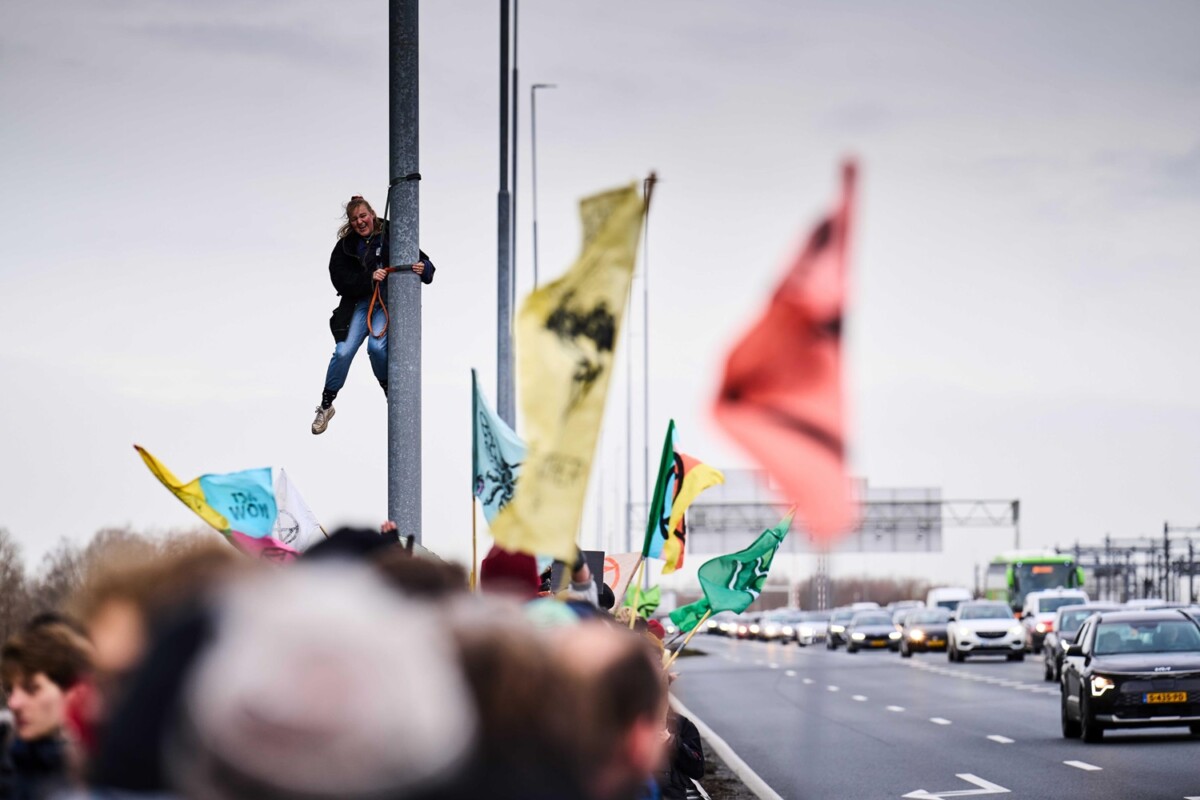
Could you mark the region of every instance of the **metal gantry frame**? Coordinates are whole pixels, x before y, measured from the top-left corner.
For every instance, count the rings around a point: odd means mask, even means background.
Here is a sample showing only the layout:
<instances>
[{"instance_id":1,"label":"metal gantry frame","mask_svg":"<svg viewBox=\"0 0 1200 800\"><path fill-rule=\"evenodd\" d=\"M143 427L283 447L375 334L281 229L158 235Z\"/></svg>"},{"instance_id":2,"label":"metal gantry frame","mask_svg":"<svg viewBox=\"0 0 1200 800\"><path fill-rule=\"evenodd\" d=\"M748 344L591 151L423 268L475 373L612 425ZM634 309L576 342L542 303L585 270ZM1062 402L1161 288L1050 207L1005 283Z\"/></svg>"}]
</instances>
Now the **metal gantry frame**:
<instances>
[{"instance_id":1,"label":"metal gantry frame","mask_svg":"<svg viewBox=\"0 0 1200 800\"><path fill-rule=\"evenodd\" d=\"M1124 602L1131 599L1157 598L1167 602L1197 603L1195 578L1200 568L1196 558L1200 543L1200 525L1179 525L1164 522L1161 536L1148 536L1115 538L1107 534L1102 545L1084 545L1077 542L1073 547L1055 549L1061 553L1074 555L1077 564L1091 571L1096 583L1096 599ZM1186 597L1183 592L1183 583L1186 578Z\"/></svg>"}]
</instances>

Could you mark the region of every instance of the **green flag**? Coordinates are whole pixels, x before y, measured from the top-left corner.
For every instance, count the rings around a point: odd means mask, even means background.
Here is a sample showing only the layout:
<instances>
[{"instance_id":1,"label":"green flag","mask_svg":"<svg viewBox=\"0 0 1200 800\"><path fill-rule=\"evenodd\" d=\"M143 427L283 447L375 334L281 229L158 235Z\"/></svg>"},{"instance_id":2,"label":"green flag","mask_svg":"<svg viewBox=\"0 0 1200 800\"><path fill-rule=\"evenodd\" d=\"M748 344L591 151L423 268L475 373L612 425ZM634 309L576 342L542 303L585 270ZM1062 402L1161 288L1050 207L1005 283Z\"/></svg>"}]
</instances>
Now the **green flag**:
<instances>
[{"instance_id":1,"label":"green flag","mask_svg":"<svg viewBox=\"0 0 1200 800\"><path fill-rule=\"evenodd\" d=\"M765 530L757 540L744 550L710 560L699 568L698 576L707 601L714 613L727 610L742 613L761 593L775 554L790 526L793 514L789 513L776 527Z\"/></svg>"},{"instance_id":2,"label":"green flag","mask_svg":"<svg viewBox=\"0 0 1200 800\"><path fill-rule=\"evenodd\" d=\"M710 610L707 600L703 597L694 602L677 608L670 613L670 619L677 627L681 633L686 633L692 630Z\"/></svg>"},{"instance_id":3,"label":"green flag","mask_svg":"<svg viewBox=\"0 0 1200 800\"><path fill-rule=\"evenodd\" d=\"M655 488L647 519L647 524L642 553L643 558L660 555L662 550L662 540L655 542L655 535L659 532L659 528L665 524L663 513L665 507L668 518L670 514L670 506L673 499L667 496L673 487L672 477L675 460L674 442L675 438L675 424L672 418L669 423L662 450Z\"/></svg>"},{"instance_id":4,"label":"green flag","mask_svg":"<svg viewBox=\"0 0 1200 800\"><path fill-rule=\"evenodd\" d=\"M648 618L651 615L661 602L661 589L657 585L649 589L642 591L638 597L637 615ZM624 605L628 606L632 606L637 592L627 592Z\"/></svg>"}]
</instances>

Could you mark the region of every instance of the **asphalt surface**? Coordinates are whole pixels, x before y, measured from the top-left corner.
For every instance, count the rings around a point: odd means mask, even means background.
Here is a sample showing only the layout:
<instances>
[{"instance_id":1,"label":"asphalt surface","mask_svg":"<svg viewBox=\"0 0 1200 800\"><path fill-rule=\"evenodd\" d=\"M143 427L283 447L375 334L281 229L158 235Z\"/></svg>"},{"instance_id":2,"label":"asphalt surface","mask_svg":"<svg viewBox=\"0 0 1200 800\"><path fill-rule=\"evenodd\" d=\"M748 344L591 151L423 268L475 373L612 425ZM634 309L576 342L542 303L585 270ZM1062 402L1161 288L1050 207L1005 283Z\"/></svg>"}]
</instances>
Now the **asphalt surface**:
<instances>
[{"instance_id":1,"label":"asphalt surface","mask_svg":"<svg viewBox=\"0 0 1200 800\"><path fill-rule=\"evenodd\" d=\"M698 635L688 648L701 654L678 659L672 669L681 673L672 693L785 800L1010 796L1014 798L1085 798L1089 800L1200 799L1200 741L1183 728L1106 732L1102 743L1092 744L1061 738L1058 685L1044 682L1041 656L1027 656L1024 662L1007 662L1001 657L980 657L961 664L950 663L944 653L916 654L910 660L885 650L850 654L844 651Z\"/></svg>"}]
</instances>

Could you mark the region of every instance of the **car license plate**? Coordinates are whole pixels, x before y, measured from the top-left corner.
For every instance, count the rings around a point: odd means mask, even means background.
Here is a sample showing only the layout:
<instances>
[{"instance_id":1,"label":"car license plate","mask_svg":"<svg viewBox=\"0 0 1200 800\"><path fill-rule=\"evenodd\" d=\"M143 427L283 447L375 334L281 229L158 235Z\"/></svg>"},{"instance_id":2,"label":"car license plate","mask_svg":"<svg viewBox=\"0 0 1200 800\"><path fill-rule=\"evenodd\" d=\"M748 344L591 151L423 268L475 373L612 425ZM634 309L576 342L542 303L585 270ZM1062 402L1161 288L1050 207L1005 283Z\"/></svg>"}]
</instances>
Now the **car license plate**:
<instances>
[{"instance_id":1,"label":"car license plate","mask_svg":"<svg viewBox=\"0 0 1200 800\"><path fill-rule=\"evenodd\" d=\"M1187 701L1187 692L1160 692L1158 693L1148 693L1143 696L1144 702L1149 704L1160 703L1182 703Z\"/></svg>"},{"instance_id":2,"label":"car license plate","mask_svg":"<svg viewBox=\"0 0 1200 800\"><path fill-rule=\"evenodd\" d=\"M940 646L945 644L944 640L936 638L932 638L927 641L930 646Z\"/></svg>"},{"instance_id":3,"label":"car license plate","mask_svg":"<svg viewBox=\"0 0 1200 800\"><path fill-rule=\"evenodd\" d=\"M870 642L871 647L881 647L886 645L885 641L878 640Z\"/></svg>"}]
</instances>

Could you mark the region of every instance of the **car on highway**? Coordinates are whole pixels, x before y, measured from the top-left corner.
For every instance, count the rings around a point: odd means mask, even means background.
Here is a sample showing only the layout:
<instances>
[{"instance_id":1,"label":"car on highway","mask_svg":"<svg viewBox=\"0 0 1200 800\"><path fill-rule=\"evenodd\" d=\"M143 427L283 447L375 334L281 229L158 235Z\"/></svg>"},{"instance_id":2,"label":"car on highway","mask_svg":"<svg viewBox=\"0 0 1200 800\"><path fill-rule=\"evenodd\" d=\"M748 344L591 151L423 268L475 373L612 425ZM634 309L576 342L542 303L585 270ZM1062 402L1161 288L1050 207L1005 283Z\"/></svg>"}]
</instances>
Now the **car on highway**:
<instances>
[{"instance_id":1,"label":"car on highway","mask_svg":"<svg viewBox=\"0 0 1200 800\"><path fill-rule=\"evenodd\" d=\"M842 608L834 609L830 617L827 633L826 646L828 650L836 650L838 646L846 643L845 633L847 625L857 612L853 608L844 607Z\"/></svg>"},{"instance_id":2,"label":"car on highway","mask_svg":"<svg viewBox=\"0 0 1200 800\"><path fill-rule=\"evenodd\" d=\"M891 614L885 610L857 611L846 626L845 634L848 653L855 653L861 649L879 649L886 648L895 652L899 650L901 631L892 621Z\"/></svg>"},{"instance_id":3,"label":"car on highway","mask_svg":"<svg viewBox=\"0 0 1200 800\"><path fill-rule=\"evenodd\" d=\"M944 607L910 609L902 621L899 651L903 658L910 658L914 652L942 651L947 648L947 630L951 612Z\"/></svg>"},{"instance_id":4,"label":"car on highway","mask_svg":"<svg viewBox=\"0 0 1200 800\"><path fill-rule=\"evenodd\" d=\"M1056 613L1052 629L1047 631L1043 645L1044 680L1057 682L1060 678L1063 655L1067 646L1075 641L1076 636L1083 623L1091 614L1106 611L1119 610L1121 606L1114 603L1086 603L1060 607Z\"/></svg>"},{"instance_id":5,"label":"car on highway","mask_svg":"<svg viewBox=\"0 0 1200 800\"><path fill-rule=\"evenodd\" d=\"M765 613L759 623L758 638L764 641L780 641L785 643L792 641L795 637L797 623L802 614L798 609L790 608L782 608Z\"/></svg>"},{"instance_id":6,"label":"car on highway","mask_svg":"<svg viewBox=\"0 0 1200 800\"><path fill-rule=\"evenodd\" d=\"M736 632L736 628L738 615L731 611L722 611L712 615L705 624L705 633L709 634L725 636L733 636Z\"/></svg>"},{"instance_id":7,"label":"car on highway","mask_svg":"<svg viewBox=\"0 0 1200 800\"><path fill-rule=\"evenodd\" d=\"M939 587L928 590L925 606L929 608L939 606L952 611L957 608L960 603L972 600L974 596L971 591L963 587Z\"/></svg>"},{"instance_id":8,"label":"car on highway","mask_svg":"<svg viewBox=\"0 0 1200 800\"><path fill-rule=\"evenodd\" d=\"M801 613L801 618L796 624L796 640L799 646L803 647L815 644L825 640L827 635L832 611L809 611Z\"/></svg>"},{"instance_id":9,"label":"car on highway","mask_svg":"<svg viewBox=\"0 0 1200 800\"><path fill-rule=\"evenodd\" d=\"M1061 727L1064 738L1082 737L1087 743L1101 740L1106 729L1187 726L1193 735L1200 735L1200 624L1180 609L1152 611L1111 611L1091 615L1083 624L1076 641L1065 650L1061 681Z\"/></svg>"},{"instance_id":10,"label":"car on highway","mask_svg":"<svg viewBox=\"0 0 1200 800\"><path fill-rule=\"evenodd\" d=\"M1005 655L1009 660L1020 661L1024 659L1026 638L1023 626L1015 619L1009 606L1002 601L972 601L961 603L952 614L947 629L947 653L950 661L961 662L971 655Z\"/></svg>"},{"instance_id":11,"label":"car on highway","mask_svg":"<svg viewBox=\"0 0 1200 800\"><path fill-rule=\"evenodd\" d=\"M743 614L738 621L734 636L739 639L748 639L757 638L760 630L760 626L759 622L762 616L761 612Z\"/></svg>"},{"instance_id":12,"label":"car on highway","mask_svg":"<svg viewBox=\"0 0 1200 800\"><path fill-rule=\"evenodd\" d=\"M1047 632L1053 629L1055 615L1058 609L1066 605L1087 603L1089 598L1086 592L1078 589L1059 589L1029 591L1022 607L1021 620L1026 632L1026 650L1036 654L1041 652L1044 638Z\"/></svg>"}]
</instances>

